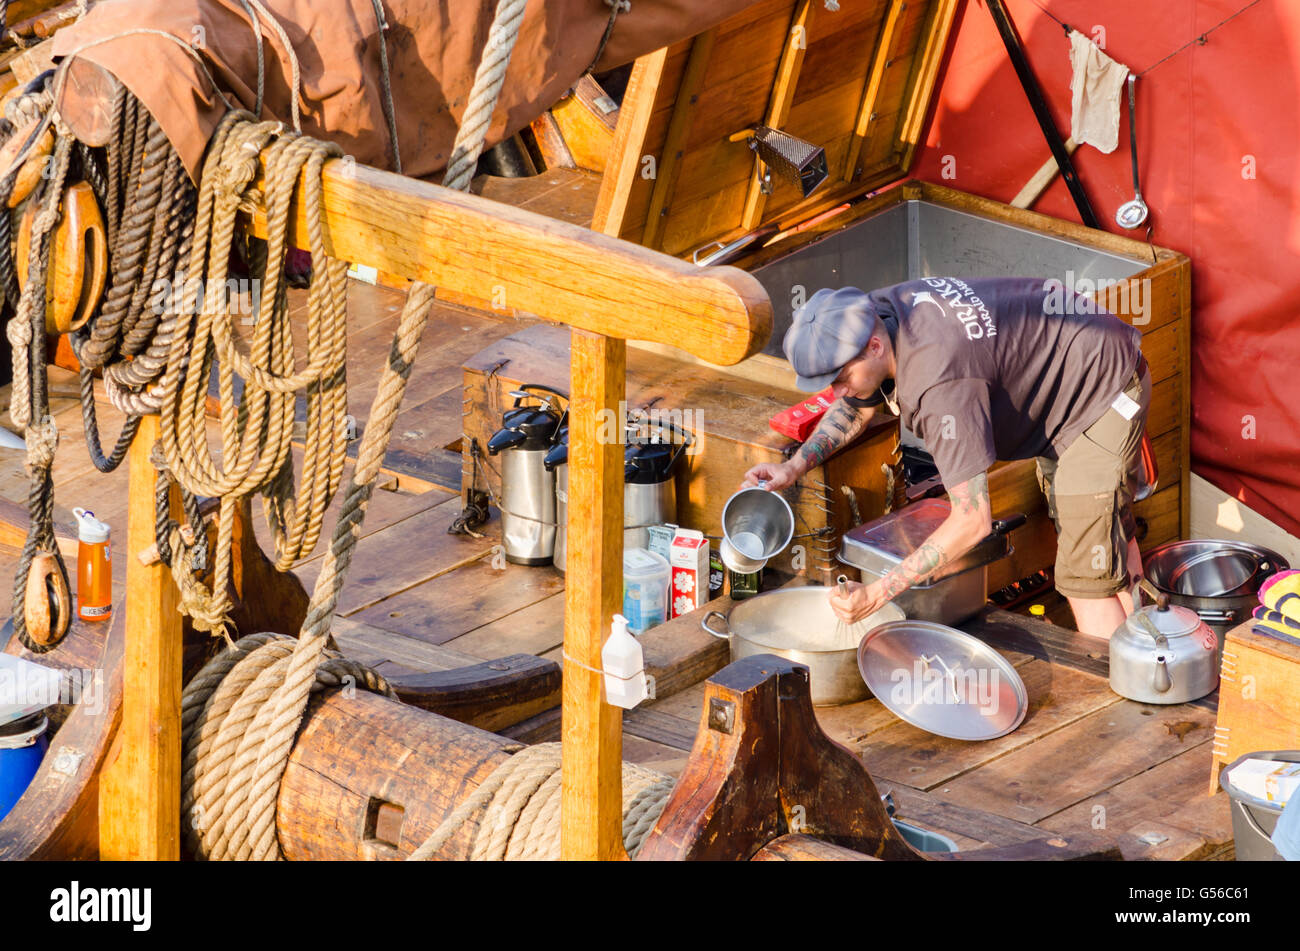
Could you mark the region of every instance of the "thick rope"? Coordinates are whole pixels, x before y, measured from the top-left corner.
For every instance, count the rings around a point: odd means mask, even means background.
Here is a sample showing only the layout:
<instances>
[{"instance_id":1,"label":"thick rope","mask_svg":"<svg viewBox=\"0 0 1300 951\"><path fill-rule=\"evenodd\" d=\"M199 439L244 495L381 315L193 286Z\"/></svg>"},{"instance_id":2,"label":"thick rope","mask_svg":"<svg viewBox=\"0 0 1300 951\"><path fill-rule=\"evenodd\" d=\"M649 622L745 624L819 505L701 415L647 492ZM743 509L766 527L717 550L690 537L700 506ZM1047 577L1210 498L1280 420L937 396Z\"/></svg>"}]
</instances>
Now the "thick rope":
<instances>
[{"instance_id":1,"label":"thick rope","mask_svg":"<svg viewBox=\"0 0 1300 951\"><path fill-rule=\"evenodd\" d=\"M443 182L444 187L467 190L481 153L523 18L527 0L499 0L494 19L452 150Z\"/></svg>"},{"instance_id":2,"label":"thick rope","mask_svg":"<svg viewBox=\"0 0 1300 951\"><path fill-rule=\"evenodd\" d=\"M409 861L432 860L467 823L478 819L469 849L471 860L556 860L560 859L561 762L561 744L547 743L525 748L503 763L409 856ZM657 821L676 783L672 777L625 761L622 774L623 840L630 857L634 858Z\"/></svg>"},{"instance_id":3,"label":"thick rope","mask_svg":"<svg viewBox=\"0 0 1300 951\"><path fill-rule=\"evenodd\" d=\"M190 494L221 497L210 604L193 615L202 628L218 634L226 625L212 623L230 610L227 595L235 511L242 498L258 491L266 496L268 521L275 528L278 569L285 570L316 546L325 512L340 483L346 460L346 263L329 259L324 251L320 173L326 158L340 154L338 148L288 133L276 122L254 122L248 113L229 113L214 135L203 169L194 227L195 235L182 301L169 333L170 351L161 386L161 445L171 475ZM265 205L268 233L258 315L246 352L235 339L231 314L223 298L237 217L256 172L260 154L266 161ZM300 174L309 182L305 204L310 248L317 272L309 290L306 367L297 368L283 271L289 208ZM293 488L292 451L297 393L305 389L307 417L303 470L297 491ZM215 364L221 405L219 458L208 445L206 393ZM236 401L235 375L243 379L243 395Z\"/></svg>"}]
</instances>

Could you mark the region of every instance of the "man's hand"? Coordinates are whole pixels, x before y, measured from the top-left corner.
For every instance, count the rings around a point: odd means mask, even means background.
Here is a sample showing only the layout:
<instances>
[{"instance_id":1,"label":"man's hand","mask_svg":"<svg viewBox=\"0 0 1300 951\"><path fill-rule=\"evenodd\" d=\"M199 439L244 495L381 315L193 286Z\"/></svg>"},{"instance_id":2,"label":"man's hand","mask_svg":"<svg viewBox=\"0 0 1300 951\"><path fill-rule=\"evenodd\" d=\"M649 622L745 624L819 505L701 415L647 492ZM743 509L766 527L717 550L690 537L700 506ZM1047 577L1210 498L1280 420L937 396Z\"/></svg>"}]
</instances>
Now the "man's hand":
<instances>
[{"instance_id":1,"label":"man's hand","mask_svg":"<svg viewBox=\"0 0 1300 951\"><path fill-rule=\"evenodd\" d=\"M885 593L878 582L863 584L856 582L845 582L846 595L840 596L838 586L831 589L829 600L832 609L836 616L847 623L854 623L867 617L883 607L890 599Z\"/></svg>"},{"instance_id":2,"label":"man's hand","mask_svg":"<svg viewBox=\"0 0 1300 951\"><path fill-rule=\"evenodd\" d=\"M780 491L794 484L802 473L792 459L782 463L763 463L755 466L746 473L741 488L756 487L760 481L766 482L766 488L771 491Z\"/></svg>"}]
</instances>

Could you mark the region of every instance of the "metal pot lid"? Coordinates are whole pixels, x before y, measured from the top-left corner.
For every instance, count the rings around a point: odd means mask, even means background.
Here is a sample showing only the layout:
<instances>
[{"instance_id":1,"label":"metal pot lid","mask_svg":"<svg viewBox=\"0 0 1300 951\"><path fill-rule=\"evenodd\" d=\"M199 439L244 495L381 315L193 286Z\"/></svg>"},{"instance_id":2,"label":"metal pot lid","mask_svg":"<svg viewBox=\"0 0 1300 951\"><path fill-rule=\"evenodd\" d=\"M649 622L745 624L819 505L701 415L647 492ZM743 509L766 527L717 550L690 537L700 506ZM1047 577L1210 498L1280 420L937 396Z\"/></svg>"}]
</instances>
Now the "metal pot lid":
<instances>
[{"instance_id":1,"label":"metal pot lid","mask_svg":"<svg viewBox=\"0 0 1300 951\"><path fill-rule=\"evenodd\" d=\"M1027 715L1028 693L1013 665L982 641L956 629L930 621L906 620L882 624L866 634L858 647L858 667L873 695L902 720L936 735L969 741L994 739L1014 731Z\"/></svg>"}]
</instances>

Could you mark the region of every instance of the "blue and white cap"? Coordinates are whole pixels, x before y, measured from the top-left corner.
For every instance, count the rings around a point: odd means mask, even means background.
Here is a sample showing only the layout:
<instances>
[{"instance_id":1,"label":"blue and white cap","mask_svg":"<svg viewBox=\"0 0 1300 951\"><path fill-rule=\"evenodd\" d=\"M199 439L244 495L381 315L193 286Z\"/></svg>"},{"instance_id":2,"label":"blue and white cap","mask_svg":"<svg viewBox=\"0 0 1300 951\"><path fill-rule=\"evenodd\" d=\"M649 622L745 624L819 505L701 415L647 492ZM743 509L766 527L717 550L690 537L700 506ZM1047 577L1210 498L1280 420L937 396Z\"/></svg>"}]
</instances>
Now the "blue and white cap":
<instances>
[{"instance_id":1,"label":"blue and white cap","mask_svg":"<svg viewBox=\"0 0 1300 951\"><path fill-rule=\"evenodd\" d=\"M808 392L817 392L831 384L844 366L860 354L871 337L877 314L866 292L854 287L820 289L794 313L791 326L783 341L784 353L797 374L798 389Z\"/></svg>"}]
</instances>

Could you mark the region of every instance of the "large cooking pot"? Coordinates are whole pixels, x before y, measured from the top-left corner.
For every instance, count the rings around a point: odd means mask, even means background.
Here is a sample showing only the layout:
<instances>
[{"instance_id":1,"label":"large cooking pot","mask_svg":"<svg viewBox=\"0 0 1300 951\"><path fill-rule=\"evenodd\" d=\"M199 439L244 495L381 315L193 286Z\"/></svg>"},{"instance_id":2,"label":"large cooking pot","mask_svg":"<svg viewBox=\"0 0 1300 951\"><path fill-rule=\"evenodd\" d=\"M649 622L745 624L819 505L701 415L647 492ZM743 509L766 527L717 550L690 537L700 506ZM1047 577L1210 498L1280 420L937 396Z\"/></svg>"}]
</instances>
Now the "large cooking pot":
<instances>
[{"instance_id":1,"label":"large cooking pot","mask_svg":"<svg viewBox=\"0 0 1300 951\"><path fill-rule=\"evenodd\" d=\"M1288 561L1278 553L1263 547L1233 540L1196 539L1175 541L1153 548L1144 559L1144 572L1149 581L1175 605L1191 609L1215 632L1221 642L1228 630L1247 620L1258 605L1258 590L1269 576L1290 567Z\"/></svg>"},{"instance_id":2,"label":"large cooking pot","mask_svg":"<svg viewBox=\"0 0 1300 951\"><path fill-rule=\"evenodd\" d=\"M854 702L871 697L858 669L857 646L862 636L878 624L906 619L903 610L890 603L853 625L840 625L828 602L829 589L819 585L768 592L735 604L728 615L710 610L701 621L702 628L717 637L730 640L731 661L762 653L771 653L808 666L810 670L810 691L814 705L825 706ZM727 632L710 627L710 620L716 617L727 625Z\"/></svg>"}]
</instances>

